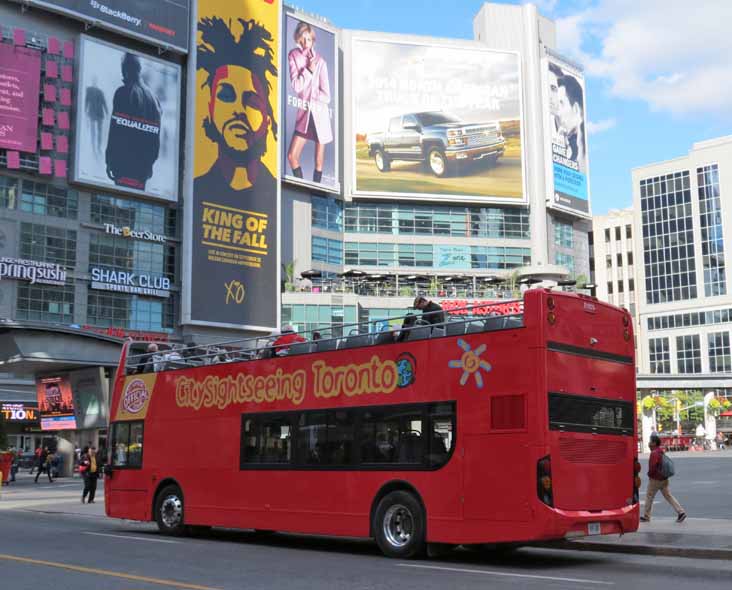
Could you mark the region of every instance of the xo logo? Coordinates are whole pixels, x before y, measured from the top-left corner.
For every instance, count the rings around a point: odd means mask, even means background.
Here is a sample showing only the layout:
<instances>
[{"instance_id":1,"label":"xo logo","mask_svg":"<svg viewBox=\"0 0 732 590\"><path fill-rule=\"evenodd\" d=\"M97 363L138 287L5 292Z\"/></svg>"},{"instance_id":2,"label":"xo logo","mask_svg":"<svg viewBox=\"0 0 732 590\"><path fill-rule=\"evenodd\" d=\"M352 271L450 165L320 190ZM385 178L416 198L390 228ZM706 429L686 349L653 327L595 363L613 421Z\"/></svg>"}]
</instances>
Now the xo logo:
<instances>
[{"instance_id":1,"label":"xo logo","mask_svg":"<svg viewBox=\"0 0 732 590\"><path fill-rule=\"evenodd\" d=\"M236 304L240 304L245 300L246 292L244 285L238 280L233 280L224 284L226 291L226 302L227 306L230 302L234 302Z\"/></svg>"}]
</instances>

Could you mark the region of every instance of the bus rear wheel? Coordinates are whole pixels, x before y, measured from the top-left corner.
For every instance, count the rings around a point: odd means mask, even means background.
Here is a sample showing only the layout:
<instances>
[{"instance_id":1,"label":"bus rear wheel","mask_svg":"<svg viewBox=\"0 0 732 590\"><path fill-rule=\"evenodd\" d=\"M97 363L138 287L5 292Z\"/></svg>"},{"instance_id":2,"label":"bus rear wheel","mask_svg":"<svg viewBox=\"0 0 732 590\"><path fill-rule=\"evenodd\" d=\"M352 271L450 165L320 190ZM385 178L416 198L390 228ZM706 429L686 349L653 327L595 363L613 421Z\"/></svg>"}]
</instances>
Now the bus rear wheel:
<instances>
[{"instance_id":1,"label":"bus rear wheel","mask_svg":"<svg viewBox=\"0 0 732 590\"><path fill-rule=\"evenodd\" d=\"M157 496L155 507L155 514L157 525L161 533L170 536L180 536L186 534L187 530L184 524L184 509L183 496L179 487L175 485L169 485L162 489Z\"/></svg>"},{"instance_id":2,"label":"bus rear wheel","mask_svg":"<svg viewBox=\"0 0 732 590\"><path fill-rule=\"evenodd\" d=\"M388 557L404 559L416 557L423 554L426 546L426 519L424 511L420 503L412 493L405 491L395 491L386 495L379 503L374 514L372 526L377 544L383 553Z\"/></svg>"}]
</instances>

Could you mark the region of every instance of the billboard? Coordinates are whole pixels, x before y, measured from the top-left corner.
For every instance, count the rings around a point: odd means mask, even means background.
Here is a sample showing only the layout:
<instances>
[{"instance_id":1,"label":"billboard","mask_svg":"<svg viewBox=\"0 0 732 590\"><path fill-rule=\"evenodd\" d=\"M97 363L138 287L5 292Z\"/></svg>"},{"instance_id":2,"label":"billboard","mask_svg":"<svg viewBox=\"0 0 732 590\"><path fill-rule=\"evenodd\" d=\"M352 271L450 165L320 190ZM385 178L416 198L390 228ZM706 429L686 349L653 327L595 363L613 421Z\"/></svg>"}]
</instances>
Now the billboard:
<instances>
[{"instance_id":1,"label":"billboard","mask_svg":"<svg viewBox=\"0 0 732 590\"><path fill-rule=\"evenodd\" d=\"M282 146L282 160L286 180L336 192L340 190L338 168L338 127L339 115L337 41L335 32L300 15L288 13L285 18L285 34L282 70L288 74L288 79L284 84L283 114L285 131Z\"/></svg>"},{"instance_id":2,"label":"billboard","mask_svg":"<svg viewBox=\"0 0 732 590\"><path fill-rule=\"evenodd\" d=\"M244 329L271 330L278 325L280 256L279 247L279 92L278 63L281 2L257 0L233 3L228 0L201 0L198 4L198 43L195 54L195 71L189 71L191 102L195 107L190 136L193 144L192 197L186 212L186 230L191 243L187 245L187 291L184 297L183 322Z\"/></svg>"},{"instance_id":3,"label":"billboard","mask_svg":"<svg viewBox=\"0 0 732 590\"><path fill-rule=\"evenodd\" d=\"M38 113L39 105L41 61L40 52L22 47L18 47L0 42L0 148L35 153L37 146Z\"/></svg>"},{"instance_id":4,"label":"billboard","mask_svg":"<svg viewBox=\"0 0 732 590\"><path fill-rule=\"evenodd\" d=\"M423 45L372 38L353 38L351 67L353 104L352 139L353 188L356 194L373 196L464 201L514 203L525 203L520 58L517 53L491 50L476 47Z\"/></svg>"},{"instance_id":5,"label":"billboard","mask_svg":"<svg viewBox=\"0 0 732 590\"><path fill-rule=\"evenodd\" d=\"M13 423L33 423L38 422L38 407L36 403L20 402L2 402L0 405L0 419Z\"/></svg>"},{"instance_id":6,"label":"billboard","mask_svg":"<svg viewBox=\"0 0 732 590\"><path fill-rule=\"evenodd\" d=\"M104 378L104 368L90 368L72 371L69 375L77 424L78 429L106 428L108 417L109 396L108 391L108 380Z\"/></svg>"},{"instance_id":7,"label":"billboard","mask_svg":"<svg viewBox=\"0 0 732 590\"><path fill-rule=\"evenodd\" d=\"M41 430L73 430L77 428L71 387L67 376L40 377L36 382L37 396L41 422Z\"/></svg>"},{"instance_id":8,"label":"billboard","mask_svg":"<svg viewBox=\"0 0 732 590\"><path fill-rule=\"evenodd\" d=\"M190 0L159 0L151 2L150 0L21 0L25 4L37 5L99 26L161 46L168 46L183 52L188 50Z\"/></svg>"},{"instance_id":9,"label":"billboard","mask_svg":"<svg viewBox=\"0 0 732 590\"><path fill-rule=\"evenodd\" d=\"M175 202L178 198L179 159L180 93L181 71L180 66L84 36L81 40L77 98L74 180L80 183L162 199Z\"/></svg>"},{"instance_id":10,"label":"billboard","mask_svg":"<svg viewBox=\"0 0 732 590\"><path fill-rule=\"evenodd\" d=\"M543 60L543 75L545 114L545 134L548 152L552 156L547 162L547 174L549 190L549 206L590 217L588 177L589 171L586 129L586 100L584 76L581 69L564 60L548 54Z\"/></svg>"}]
</instances>

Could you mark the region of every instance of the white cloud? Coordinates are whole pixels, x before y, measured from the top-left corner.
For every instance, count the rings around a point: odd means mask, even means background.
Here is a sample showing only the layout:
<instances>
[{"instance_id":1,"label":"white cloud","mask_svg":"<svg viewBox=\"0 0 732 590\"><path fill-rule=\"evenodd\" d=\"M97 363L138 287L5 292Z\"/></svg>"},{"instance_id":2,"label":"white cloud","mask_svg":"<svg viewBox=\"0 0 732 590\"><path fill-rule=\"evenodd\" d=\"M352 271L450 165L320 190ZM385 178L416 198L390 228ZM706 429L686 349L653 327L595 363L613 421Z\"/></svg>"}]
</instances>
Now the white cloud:
<instances>
[{"instance_id":1,"label":"white cloud","mask_svg":"<svg viewBox=\"0 0 732 590\"><path fill-rule=\"evenodd\" d=\"M692 112L723 112L732 108L732 41L727 25L732 19L732 2L725 0L696 0L693 4L685 0L601 0L582 12L557 20L557 34L561 51L586 65L588 75L609 79L611 93L619 97L644 100L654 109L680 114Z\"/></svg>"},{"instance_id":2,"label":"white cloud","mask_svg":"<svg viewBox=\"0 0 732 590\"><path fill-rule=\"evenodd\" d=\"M617 122L615 118L611 118L607 119L604 119L596 122L590 121L587 122L587 130L590 135L598 134L613 128L616 126Z\"/></svg>"},{"instance_id":3,"label":"white cloud","mask_svg":"<svg viewBox=\"0 0 732 590\"><path fill-rule=\"evenodd\" d=\"M525 0L522 4L526 4L530 3L535 5L541 14L548 16L553 13L557 5L558 0Z\"/></svg>"}]
</instances>

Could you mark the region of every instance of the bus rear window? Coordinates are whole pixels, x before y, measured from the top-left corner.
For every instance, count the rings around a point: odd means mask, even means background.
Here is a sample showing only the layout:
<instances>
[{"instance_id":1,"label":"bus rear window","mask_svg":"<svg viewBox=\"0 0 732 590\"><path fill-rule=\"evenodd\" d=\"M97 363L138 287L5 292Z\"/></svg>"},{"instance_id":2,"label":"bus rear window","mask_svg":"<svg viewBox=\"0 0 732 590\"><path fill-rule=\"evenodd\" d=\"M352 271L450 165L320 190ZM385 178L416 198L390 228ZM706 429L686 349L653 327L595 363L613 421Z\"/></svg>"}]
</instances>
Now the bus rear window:
<instances>
[{"instance_id":1,"label":"bus rear window","mask_svg":"<svg viewBox=\"0 0 732 590\"><path fill-rule=\"evenodd\" d=\"M143 421L135 421L133 422L120 422L112 424L112 466L119 468L142 468L143 436Z\"/></svg>"},{"instance_id":2,"label":"bus rear window","mask_svg":"<svg viewBox=\"0 0 732 590\"><path fill-rule=\"evenodd\" d=\"M621 401L592 397L555 393L549 393L549 423L551 430L559 430L571 432L586 432L610 434L633 435L633 403Z\"/></svg>"}]
</instances>

